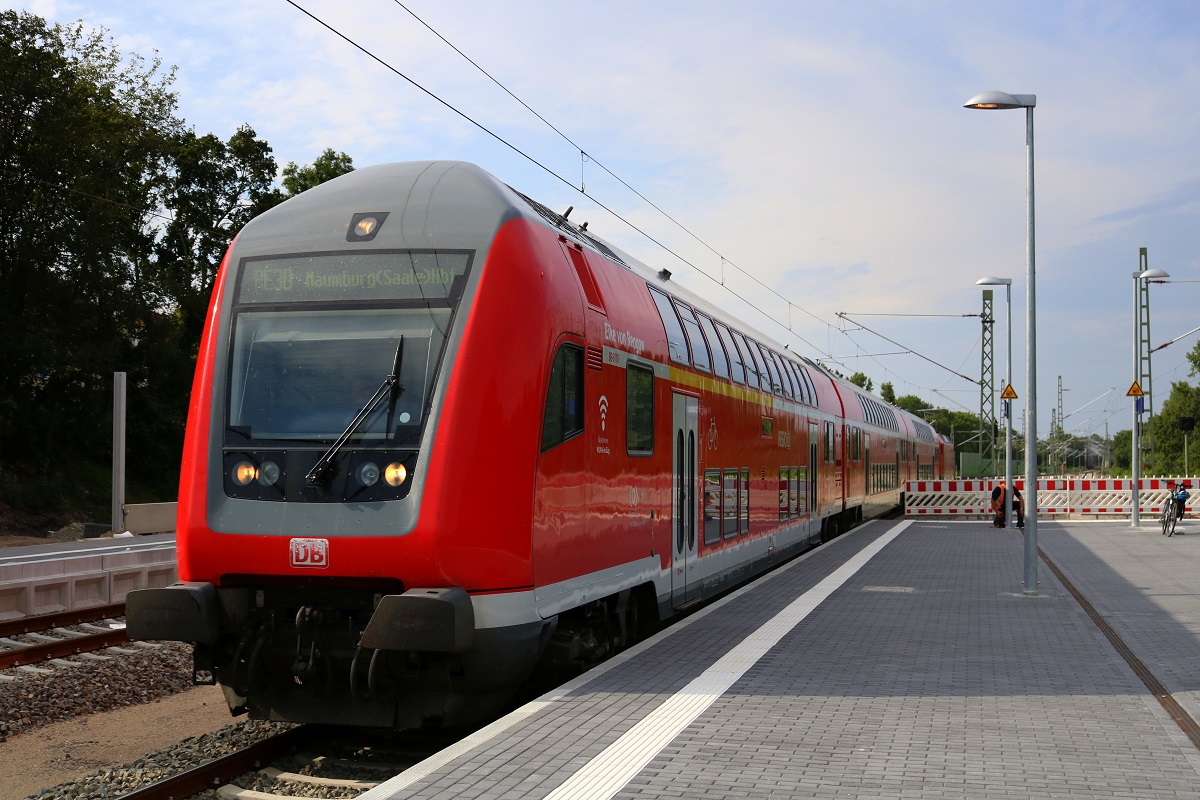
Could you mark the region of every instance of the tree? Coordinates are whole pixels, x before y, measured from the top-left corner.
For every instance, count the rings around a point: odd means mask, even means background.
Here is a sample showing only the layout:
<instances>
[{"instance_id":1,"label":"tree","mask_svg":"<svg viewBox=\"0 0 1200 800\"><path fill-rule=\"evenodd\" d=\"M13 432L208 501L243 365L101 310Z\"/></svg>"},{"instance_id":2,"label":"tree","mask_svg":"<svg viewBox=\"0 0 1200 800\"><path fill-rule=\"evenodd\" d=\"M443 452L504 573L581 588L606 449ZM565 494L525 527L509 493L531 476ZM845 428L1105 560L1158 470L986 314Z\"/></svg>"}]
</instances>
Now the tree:
<instances>
[{"instance_id":1,"label":"tree","mask_svg":"<svg viewBox=\"0 0 1200 800\"><path fill-rule=\"evenodd\" d=\"M171 140L172 164L163 177L160 199L169 222L157 232L153 262L145 266L152 277L150 288L163 306L178 313L185 339L198 345L210 295L220 263L238 230L253 218L285 199L273 185L277 167L270 146L247 125L242 125L226 143L211 133L200 137L192 130L182 131Z\"/></svg>"},{"instance_id":2,"label":"tree","mask_svg":"<svg viewBox=\"0 0 1200 800\"><path fill-rule=\"evenodd\" d=\"M880 397L886 402L894 405L896 401L896 397L892 383L889 382L885 382L880 385Z\"/></svg>"},{"instance_id":3,"label":"tree","mask_svg":"<svg viewBox=\"0 0 1200 800\"><path fill-rule=\"evenodd\" d=\"M299 166L294 162L289 162L283 171L282 183L289 197L297 195L324 182L354 170L352 158L343 152L336 152L331 148L327 148L314 161L311 165Z\"/></svg>"},{"instance_id":4,"label":"tree","mask_svg":"<svg viewBox=\"0 0 1200 800\"><path fill-rule=\"evenodd\" d=\"M850 382L868 391L872 391L873 385L871 379L864 373L860 372L856 372L848 378Z\"/></svg>"},{"instance_id":5,"label":"tree","mask_svg":"<svg viewBox=\"0 0 1200 800\"><path fill-rule=\"evenodd\" d=\"M1184 449L1185 438L1190 452L1194 444L1196 430L1185 432L1180 424L1181 418L1190 417L1193 421L1200 416L1200 390L1183 382L1173 382L1170 394L1150 423L1153 445L1151 453L1154 473L1161 475L1183 475L1186 465L1190 470L1198 464L1189 451L1185 459Z\"/></svg>"},{"instance_id":6,"label":"tree","mask_svg":"<svg viewBox=\"0 0 1200 800\"><path fill-rule=\"evenodd\" d=\"M85 33L82 24L50 27L36 15L0 11L0 193L0 459L8 468L7 477L40 476L42 485L61 497L63 483L54 484L58 473L88 458L108 458L111 442L107 414L113 374L130 354L132 329L153 311L139 291L134 264L148 257L152 240L143 223L154 205L149 188L166 163L169 137L179 128L171 71L163 71L159 62L123 56L103 32Z\"/></svg>"}]
</instances>

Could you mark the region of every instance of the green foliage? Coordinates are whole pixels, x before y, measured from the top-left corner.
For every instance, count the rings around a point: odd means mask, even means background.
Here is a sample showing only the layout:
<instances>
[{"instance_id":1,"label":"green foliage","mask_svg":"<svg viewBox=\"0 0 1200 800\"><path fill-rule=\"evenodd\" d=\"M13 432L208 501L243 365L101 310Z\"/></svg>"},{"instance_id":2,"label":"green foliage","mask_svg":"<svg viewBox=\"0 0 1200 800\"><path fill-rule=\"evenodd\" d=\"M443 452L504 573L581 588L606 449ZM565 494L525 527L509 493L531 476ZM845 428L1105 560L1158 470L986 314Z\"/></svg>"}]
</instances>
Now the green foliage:
<instances>
[{"instance_id":1,"label":"green foliage","mask_svg":"<svg viewBox=\"0 0 1200 800\"><path fill-rule=\"evenodd\" d=\"M294 196L317 185L354 170L352 158L343 152L336 152L331 148L327 148L311 165L299 166L294 162L289 162L283 171L282 183L289 196Z\"/></svg>"},{"instance_id":2,"label":"green foliage","mask_svg":"<svg viewBox=\"0 0 1200 800\"><path fill-rule=\"evenodd\" d=\"M896 398L893 385L889 382L885 382L880 385L880 397L887 403L895 404Z\"/></svg>"},{"instance_id":3,"label":"green foliage","mask_svg":"<svg viewBox=\"0 0 1200 800\"><path fill-rule=\"evenodd\" d=\"M1180 425L1181 418L1190 417L1193 422L1200 417L1200 389L1183 382L1174 382L1169 396L1146 428L1150 433L1152 445L1144 474L1171 475L1184 475L1185 467L1189 471L1196 470L1200 465L1197 461L1197 454L1200 450L1195 440L1200 432L1194 428L1185 432ZM1184 449L1185 439L1188 446L1186 459Z\"/></svg>"},{"instance_id":4,"label":"green foliage","mask_svg":"<svg viewBox=\"0 0 1200 800\"><path fill-rule=\"evenodd\" d=\"M143 223L156 204L149 186L168 158L165 138L179 127L170 71L163 74L159 63L124 57L101 33L85 34L81 25L49 27L37 16L5 10L0 19L0 159L0 459L9 469L9 480L51 480L55 471L74 460L110 458L111 424L96 425L110 410L112 374L133 356L132 330L154 314L140 288L135 264L149 255L152 240Z\"/></svg>"},{"instance_id":5,"label":"green foliage","mask_svg":"<svg viewBox=\"0 0 1200 800\"><path fill-rule=\"evenodd\" d=\"M848 378L850 382L868 391L872 391L873 387L872 380L864 373L860 372L856 372Z\"/></svg>"},{"instance_id":6,"label":"green foliage","mask_svg":"<svg viewBox=\"0 0 1200 800\"><path fill-rule=\"evenodd\" d=\"M159 500L174 497L194 361L213 283L224 254L237 231L253 217L286 198L275 186L277 167L270 146L244 125L225 142L213 134L199 135L178 119L173 70L164 70L160 62L122 53L104 31L87 32L81 23L56 27L27 12L0 11L0 218L0 495L16 505L98 507L107 506L107 486L88 479L93 474L106 476L110 464L113 372L127 373L127 484ZM311 185L351 169L350 157L327 150L311 167L293 169L293 179Z\"/></svg>"}]
</instances>

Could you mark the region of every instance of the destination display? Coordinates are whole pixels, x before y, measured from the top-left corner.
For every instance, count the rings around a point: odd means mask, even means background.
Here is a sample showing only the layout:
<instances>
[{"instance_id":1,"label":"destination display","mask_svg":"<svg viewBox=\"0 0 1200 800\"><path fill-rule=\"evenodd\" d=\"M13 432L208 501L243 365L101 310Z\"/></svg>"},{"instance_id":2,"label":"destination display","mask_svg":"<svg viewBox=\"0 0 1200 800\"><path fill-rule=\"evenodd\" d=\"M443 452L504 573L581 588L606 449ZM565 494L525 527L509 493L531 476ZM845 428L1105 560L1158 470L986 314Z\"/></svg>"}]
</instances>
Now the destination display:
<instances>
[{"instance_id":1,"label":"destination display","mask_svg":"<svg viewBox=\"0 0 1200 800\"><path fill-rule=\"evenodd\" d=\"M243 260L238 282L237 299L239 303L326 302L377 300L449 300L461 287L461 280L468 270L471 253L467 251L418 251L378 252L367 253L332 254Z\"/></svg>"}]
</instances>

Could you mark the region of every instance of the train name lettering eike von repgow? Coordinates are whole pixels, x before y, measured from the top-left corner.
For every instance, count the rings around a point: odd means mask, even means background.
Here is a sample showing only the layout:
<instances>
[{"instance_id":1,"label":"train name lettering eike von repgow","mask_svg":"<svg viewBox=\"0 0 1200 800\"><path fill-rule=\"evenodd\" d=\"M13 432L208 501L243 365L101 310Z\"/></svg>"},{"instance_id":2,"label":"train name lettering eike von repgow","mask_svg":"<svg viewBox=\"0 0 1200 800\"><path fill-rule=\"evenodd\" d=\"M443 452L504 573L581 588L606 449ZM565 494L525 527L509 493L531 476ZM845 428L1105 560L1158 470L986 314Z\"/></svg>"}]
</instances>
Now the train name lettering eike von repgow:
<instances>
[{"instance_id":1,"label":"train name lettering eike von repgow","mask_svg":"<svg viewBox=\"0 0 1200 800\"><path fill-rule=\"evenodd\" d=\"M230 246L216 280L198 359L184 447L177 524L179 584L128 594L128 633L135 638L194 642L194 681L220 684L232 711L264 719L402 728L473 725L497 713L532 676L581 670L622 649L685 609L899 504L904 480L943 478L954 462L951 444L916 417L889 406L749 327L566 219L467 163L439 161L382 165L349 173L294 197L250 222Z\"/></svg>"}]
</instances>

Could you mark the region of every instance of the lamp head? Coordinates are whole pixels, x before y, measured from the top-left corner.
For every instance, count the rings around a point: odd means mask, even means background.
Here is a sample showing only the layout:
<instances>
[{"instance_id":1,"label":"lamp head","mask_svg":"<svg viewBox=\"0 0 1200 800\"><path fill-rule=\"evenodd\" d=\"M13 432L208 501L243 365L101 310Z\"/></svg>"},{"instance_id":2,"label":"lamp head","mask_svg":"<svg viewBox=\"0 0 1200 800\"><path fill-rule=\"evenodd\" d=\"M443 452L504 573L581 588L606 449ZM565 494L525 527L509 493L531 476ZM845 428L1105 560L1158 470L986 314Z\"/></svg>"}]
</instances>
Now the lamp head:
<instances>
[{"instance_id":1,"label":"lamp head","mask_svg":"<svg viewBox=\"0 0 1200 800\"><path fill-rule=\"evenodd\" d=\"M988 91L976 95L964 104L965 108L990 110L999 109L1032 108L1036 106L1036 95L1017 95L996 91Z\"/></svg>"},{"instance_id":2,"label":"lamp head","mask_svg":"<svg viewBox=\"0 0 1200 800\"><path fill-rule=\"evenodd\" d=\"M987 276L977 280L976 285L1002 285L1011 286L1012 282L1012 278L1004 278L991 276Z\"/></svg>"},{"instance_id":3,"label":"lamp head","mask_svg":"<svg viewBox=\"0 0 1200 800\"><path fill-rule=\"evenodd\" d=\"M1138 277L1144 279L1156 279L1169 278L1170 274L1163 270L1154 268L1145 271L1139 274Z\"/></svg>"}]
</instances>

